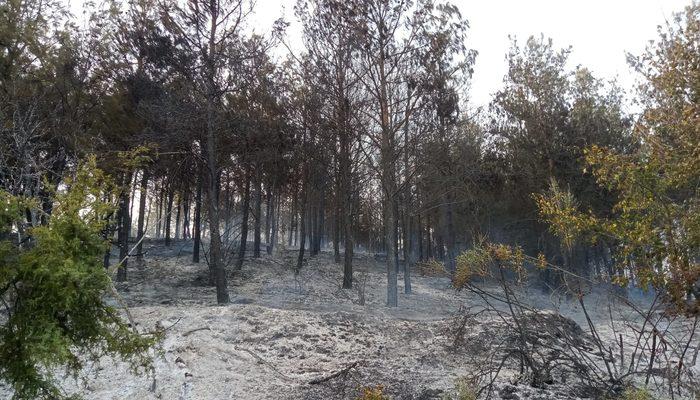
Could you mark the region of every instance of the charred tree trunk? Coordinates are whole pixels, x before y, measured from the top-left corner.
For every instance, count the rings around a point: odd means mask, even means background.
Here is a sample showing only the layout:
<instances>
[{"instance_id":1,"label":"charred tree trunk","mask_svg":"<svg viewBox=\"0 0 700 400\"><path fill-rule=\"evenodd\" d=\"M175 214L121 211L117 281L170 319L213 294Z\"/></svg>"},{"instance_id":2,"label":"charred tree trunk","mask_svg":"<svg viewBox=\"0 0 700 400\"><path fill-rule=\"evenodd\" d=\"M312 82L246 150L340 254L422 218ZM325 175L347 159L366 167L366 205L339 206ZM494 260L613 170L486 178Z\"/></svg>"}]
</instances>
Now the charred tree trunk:
<instances>
[{"instance_id":1,"label":"charred tree trunk","mask_svg":"<svg viewBox=\"0 0 700 400\"><path fill-rule=\"evenodd\" d=\"M404 127L404 204L404 216L403 239L404 261L404 291L406 295L412 293L411 280L411 268L414 262L415 254L413 246L415 241L413 234L412 202L410 162L409 157L409 136L408 109L406 110L407 120Z\"/></svg>"},{"instance_id":2,"label":"charred tree trunk","mask_svg":"<svg viewBox=\"0 0 700 400\"><path fill-rule=\"evenodd\" d=\"M321 194L320 203L318 209L318 221L317 219L318 226L316 231L315 250L315 254L320 253L323 243L324 234L325 230L325 200L326 196L325 191L325 184Z\"/></svg>"},{"instance_id":3,"label":"charred tree trunk","mask_svg":"<svg viewBox=\"0 0 700 400\"><path fill-rule=\"evenodd\" d=\"M419 213L417 217L416 236L416 248L418 252L418 260L425 261L423 247L423 230L422 219Z\"/></svg>"},{"instance_id":4,"label":"charred tree trunk","mask_svg":"<svg viewBox=\"0 0 700 400\"><path fill-rule=\"evenodd\" d=\"M119 198L119 205L117 217L118 229L119 262L122 262L117 271L117 282L125 282L127 279L127 270L128 254L129 250L128 245L129 234L131 219L129 214L130 194L130 188L127 186L122 189ZM125 184L130 186L131 178L131 173L123 179Z\"/></svg>"},{"instance_id":5,"label":"charred tree trunk","mask_svg":"<svg viewBox=\"0 0 700 400\"><path fill-rule=\"evenodd\" d=\"M207 199L210 240L210 255L209 259L210 269L210 280L213 280L216 286L217 296L217 303L224 304L229 302L229 298L221 248L220 221L218 198L218 175L216 146L215 142L216 138L214 124L214 115L212 95L210 93L207 104L208 114L206 153L206 157L208 170L207 178Z\"/></svg>"},{"instance_id":6,"label":"charred tree trunk","mask_svg":"<svg viewBox=\"0 0 700 400\"><path fill-rule=\"evenodd\" d=\"M280 208L280 194L278 193L273 199L273 209L271 239L268 245L268 254L272 255L274 251L274 248L277 242L280 213L279 206Z\"/></svg>"},{"instance_id":7,"label":"charred tree trunk","mask_svg":"<svg viewBox=\"0 0 700 400\"><path fill-rule=\"evenodd\" d=\"M336 185L336 191L334 205L333 235L333 240L334 260L336 264L341 264L340 247L340 236L341 214L341 209L340 204L341 202L339 198L340 194L339 185Z\"/></svg>"},{"instance_id":8,"label":"charred tree trunk","mask_svg":"<svg viewBox=\"0 0 700 400\"><path fill-rule=\"evenodd\" d=\"M67 158L66 153L63 149L59 149L56 153L50 169L51 173L45 176L48 185L40 185L39 193L39 197L41 200L41 206L43 213L41 216L41 224L45 226L48 222L53 210L53 199L52 192L57 188L61 181L67 164Z\"/></svg>"},{"instance_id":9,"label":"charred tree trunk","mask_svg":"<svg viewBox=\"0 0 700 400\"><path fill-rule=\"evenodd\" d=\"M106 221L105 227L102 233L103 237L107 244L104 256L103 257L103 265L105 269L110 268L110 262L112 246L113 241L114 237L114 231L112 222L113 218L113 214L110 213L105 219ZM106 202L111 202L111 195L105 194L102 200Z\"/></svg>"},{"instance_id":10,"label":"charred tree trunk","mask_svg":"<svg viewBox=\"0 0 700 400\"><path fill-rule=\"evenodd\" d=\"M443 238L442 234L438 233L436 233L436 250L437 254L436 255L438 259L444 262L445 260L445 254L444 247Z\"/></svg>"},{"instance_id":11,"label":"charred tree trunk","mask_svg":"<svg viewBox=\"0 0 700 400\"><path fill-rule=\"evenodd\" d=\"M296 245L295 234L296 228L297 206L297 190L295 186L292 202L292 205L290 215L289 235L288 242L288 246Z\"/></svg>"},{"instance_id":12,"label":"charred tree trunk","mask_svg":"<svg viewBox=\"0 0 700 400\"><path fill-rule=\"evenodd\" d=\"M269 185L266 185L265 196L266 209L265 216L265 242L269 245L271 237L271 229L272 197L273 197L272 192L272 188L269 187ZM266 251L269 255L269 252L266 246Z\"/></svg>"},{"instance_id":13,"label":"charred tree trunk","mask_svg":"<svg viewBox=\"0 0 700 400\"><path fill-rule=\"evenodd\" d=\"M204 169L200 168L200 173L198 177L197 184L197 188L195 200L195 209L193 233L194 234L193 253L193 262L197 264L200 260L201 236L201 215L202 203L203 181L203 170Z\"/></svg>"},{"instance_id":14,"label":"charred tree trunk","mask_svg":"<svg viewBox=\"0 0 700 400\"><path fill-rule=\"evenodd\" d=\"M309 251L311 256L316 256L315 236L316 238L317 221L318 217L317 206L313 202L317 201L313 198L313 201L307 201L308 206L306 222L306 226L308 231Z\"/></svg>"},{"instance_id":15,"label":"charred tree trunk","mask_svg":"<svg viewBox=\"0 0 700 400\"><path fill-rule=\"evenodd\" d=\"M266 252L268 255L272 255L274 247L275 238L277 206L277 196L274 192L275 185L273 185L273 189L269 192L268 197L268 215L266 219L266 224L268 224L270 228L267 228L267 241Z\"/></svg>"},{"instance_id":16,"label":"charred tree trunk","mask_svg":"<svg viewBox=\"0 0 700 400\"><path fill-rule=\"evenodd\" d=\"M382 120L384 125L382 135L380 154L381 179L382 189L384 238L386 253L387 285L387 307L398 307L397 273L396 256L397 231L395 209L396 179L394 163L394 148L388 126L388 105L382 101Z\"/></svg>"},{"instance_id":17,"label":"charred tree trunk","mask_svg":"<svg viewBox=\"0 0 700 400\"><path fill-rule=\"evenodd\" d=\"M228 244L231 240L232 223L231 212L233 205L232 187L230 181L229 173L228 170L225 176L226 186L226 191L224 203L225 205L225 217L224 215L225 222L224 241Z\"/></svg>"},{"instance_id":18,"label":"charred tree trunk","mask_svg":"<svg viewBox=\"0 0 700 400\"><path fill-rule=\"evenodd\" d=\"M145 234L145 214L147 195L147 189L150 172L144 169L142 174L142 178L140 183L139 214L137 225L137 237L138 243L137 250L137 260L143 260L143 238Z\"/></svg>"},{"instance_id":19,"label":"charred tree trunk","mask_svg":"<svg viewBox=\"0 0 700 400\"><path fill-rule=\"evenodd\" d=\"M177 241L180 237L180 223L181 215L182 203L182 199L180 195L178 195L177 198L177 205L175 221L175 235L174 237Z\"/></svg>"},{"instance_id":20,"label":"charred tree trunk","mask_svg":"<svg viewBox=\"0 0 700 400\"><path fill-rule=\"evenodd\" d=\"M130 197L129 215L131 219L132 218L134 214L133 212L135 195L136 195L137 183L137 175L135 172L134 174L130 174L132 175L132 179L130 183L131 192ZM129 229L130 229L128 233L129 237L133 236L132 235L131 230L133 223L132 224L130 220Z\"/></svg>"},{"instance_id":21,"label":"charred tree trunk","mask_svg":"<svg viewBox=\"0 0 700 400\"><path fill-rule=\"evenodd\" d=\"M174 198L174 191L171 183L168 184L167 206L165 218L165 246L169 247L171 243L171 229L172 209Z\"/></svg>"},{"instance_id":22,"label":"charred tree trunk","mask_svg":"<svg viewBox=\"0 0 700 400\"><path fill-rule=\"evenodd\" d=\"M383 181L385 186L384 191L384 214L385 236L384 240L385 244L386 254L387 284L387 306L392 307L397 307L398 303L397 276L396 255L396 226L395 228L396 220L394 212L393 196L390 194L393 193L393 174L389 178L388 173L384 173Z\"/></svg>"},{"instance_id":23,"label":"charred tree trunk","mask_svg":"<svg viewBox=\"0 0 700 400\"><path fill-rule=\"evenodd\" d=\"M301 270L303 264L306 240L306 228L307 224L306 219L306 212L308 199L307 188L308 183L305 179L302 183L301 194L300 214L299 223L299 249L297 261L295 269L295 274L298 275Z\"/></svg>"},{"instance_id":24,"label":"charred tree trunk","mask_svg":"<svg viewBox=\"0 0 700 400\"><path fill-rule=\"evenodd\" d=\"M262 180L260 174L259 168L256 168L255 189L255 204L254 219L255 217L254 226L254 251L253 258L259 258L261 254L261 236L262 202Z\"/></svg>"},{"instance_id":25,"label":"charred tree trunk","mask_svg":"<svg viewBox=\"0 0 700 400\"><path fill-rule=\"evenodd\" d=\"M342 216L343 220L342 222L344 241L343 278L343 288L347 289L352 288L353 280L353 266L352 266L354 247L354 243L352 229L352 212L350 167L350 158L349 143L345 142L341 147L343 154L344 152L340 174L341 178L341 200L343 208Z\"/></svg>"},{"instance_id":26,"label":"charred tree trunk","mask_svg":"<svg viewBox=\"0 0 700 400\"><path fill-rule=\"evenodd\" d=\"M433 259L434 255L433 256L433 251L432 240L433 240L431 232L431 220L430 215L427 216L426 233L426 256L428 260Z\"/></svg>"},{"instance_id":27,"label":"charred tree trunk","mask_svg":"<svg viewBox=\"0 0 700 400\"><path fill-rule=\"evenodd\" d=\"M245 176L245 183L242 202L242 215L241 226L240 243L236 265L236 270L241 270L244 262L247 244L249 215L250 211L250 189L251 183L250 172L250 168L247 168Z\"/></svg>"},{"instance_id":28,"label":"charred tree trunk","mask_svg":"<svg viewBox=\"0 0 700 400\"><path fill-rule=\"evenodd\" d=\"M310 182L307 195L308 197L306 200L306 208L301 214L305 214L304 223L306 228L305 231L306 241L308 244L310 256L314 256L315 254L314 237L315 239L314 231L316 227L316 222L317 214L315 205L313 204L315 200L314 198L313 189Z\"/></svg>"},{"instance_id":29,"label":"charred tree trunk","mask_svg":"<svg viewBox=\"0 0 700 400\"><path fill-rule=\"evenodd\" d=\"M190 224L190 192L188 188L186 188L183 197L183 218L182 235L183 239L190 239L191 237L189 226Z\"/></svg>"},{"instance_id":30,"label":"charred tree trunk","mask_svg":"<svg viewBox=\"0 0 700 400\"><path fill-rule=\"evenodd\" d=\"M158 194L157 205L156 238L159 239L162 235L163 220L162 216L163 211L164 195L163 182L161 182L159 190L157 190Z\"/></svg>"},{"instance_id":31,"label":"charred tree trunk","mask_svg":"<svg viewBox=\"0 0 700 400\"><path fill-rule=\"evenodd\" d=\"M453 211L452 200L451 196L447 195L445 196L444 215L445 220L444 223L444 237L446 248L446 252L443 256L444 261L448 271L453 273L455 270L456 251L455 242L455 233Z\"/></svg>"}]
</instances>

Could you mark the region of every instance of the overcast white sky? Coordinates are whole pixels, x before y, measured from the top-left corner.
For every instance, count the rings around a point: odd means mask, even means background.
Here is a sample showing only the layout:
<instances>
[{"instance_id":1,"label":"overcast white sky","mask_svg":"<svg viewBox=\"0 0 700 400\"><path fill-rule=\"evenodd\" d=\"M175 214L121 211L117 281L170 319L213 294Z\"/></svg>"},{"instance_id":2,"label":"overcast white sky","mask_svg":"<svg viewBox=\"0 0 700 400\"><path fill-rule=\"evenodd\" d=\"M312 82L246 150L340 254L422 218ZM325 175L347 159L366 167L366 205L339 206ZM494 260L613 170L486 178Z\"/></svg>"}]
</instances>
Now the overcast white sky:
<instances>
[{"instance_id":1,"label":"overcast white sky","mask_svg":"<svg viewBox=\"0 0 700 400\"><path fill-rule=\"evenodd\" d=\"M510 44L508 36L513 35L522 43L531 35L543 34L552 38L557 48L572 45L571 66L582 65L592 70L600 78L617 78L621 85L627 89L632 87L635 79L626 62L626 51L638 55L649 41L656 38L656 28L674 13L683 9L692 0L451 0L470 22L470 36L468 46L478 51L471 91L471 97L474 105L484 105L488 103L492 93L500 88L507 68L505 56ZM300 27L293 14L294 0L257 0L256 13L250 25L260 33L268 32L274 20L282 16L291 23L287 39L293 49L299 45ZM75 10L84 0L70 0Z\"/></svg>"}]
</instances>

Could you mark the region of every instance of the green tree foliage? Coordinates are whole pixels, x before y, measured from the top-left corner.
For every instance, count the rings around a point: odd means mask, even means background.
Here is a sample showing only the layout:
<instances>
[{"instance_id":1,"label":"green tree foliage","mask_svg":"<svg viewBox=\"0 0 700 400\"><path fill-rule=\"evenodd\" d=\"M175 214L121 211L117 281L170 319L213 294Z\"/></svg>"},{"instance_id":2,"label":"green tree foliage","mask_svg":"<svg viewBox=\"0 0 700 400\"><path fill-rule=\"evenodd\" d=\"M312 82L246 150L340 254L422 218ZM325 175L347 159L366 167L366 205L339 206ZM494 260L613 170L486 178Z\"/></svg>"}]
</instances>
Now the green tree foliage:
<instances>
[{"instance_id":1,"label":"green tree foliage","mask_svg":"<svg viewBox=\"0 0 700 400\"><path fill-rule=\"evenodd\" d=\"M515 40L508 56L509 67L504 89L497 93L492 104L493 118L491 123L492 141L491 157L500 163L503 194L495 204L489 206L499 230L488 236L505 235L504 240L509 243L522 245L528 254L542 252L555 263L582 276L604 273L609 274L612 267L608 248L611 244L604 242L594 248L571 238L565 247L549 232L546 225L537 220L537 204L530 199L533 193L542 193L555 180L572 193L581 205L607 215L611 210L613 197L606 191L597 186L594 177L584 172L584 149L594 145L609 147L622 154L628 153L636 146L631 134L631 121L624 111L624 94L616 84L599 79L584 67L569 68L568 62L571 49L557 49L551 40L531 37L521 46ZM563 283L561 273L548 269L542 272L542 282L549 287L557 287Z\"/></svg>"},{"instance_id":2,"label":"green tree foliage","mask_svg":"<svg viewBox=\"0 0 700 400\"><path fill-rule=\"evenodd\" d=\"M84 363L94 361L105 355L116 356L129 363L135 372L151 368L147 351L158 338L157 334L143 336L123 321L118 310L108 304L106 296L112 289L112 283L101 263L107 244L101 235L107 216L115 211L115 205L102 201L105 191L114 187L107 176L95 167L95 160L90 160L79 167L74 176L66 180L66 189L54 194L54 209L48 224L27 229L27 236L14 240L26 209L37 207L36 199L15 197L4 191L0 191L0 238L4 239L0 244L0 295L4 309L0 315L0 377L12 385L17 399L60 398L64 396L53 377L53 371L62 367L77 377Z\"/></svg>"},{"instance_id":3,"label":"green tree foliage","mask_svg":"<svg viewBox=\"0 0 700 400\"><path fill-rule=\"evenodd\" d=\"M604 208L606 204L600 197L608 197L594 186L591 177L582 173L583 159L583 149L592 145L606 146L625 153L633 144L629 134L629 118L624 114L623 92L613 83L608 83L595 77L585 68L568 69L567 65L571 49L557 49L551 40L530 37L521 48L515 41L508 57L509 71L505 79L505 88L497 93L492 106L496 117L492 128L497 145L506 155L509 160L508 173L515 185L514 190L518 199L547 188L552 177L565 181L582 201ZM533 207L534 203L523 204L519 201L522 206Z\"/></svg>"},{"instance_id":4,"label":"green tree foliage","mask_svg":"<svg viewBox=\"0 0 700 400\"><path fill-rule=\"evenodd\" d=\"M625 284L631 279L643 287L653 286L663 292L678 311L694 315L700 312L700 185L700 20L700 6L696 3L675 17L674 21L660 31L660 40L651 46L642 56L630 61L646 79L640 88L641 102L645 109L636 126L636 132L641 143L640 148L631 154L624 154L610 147L592 146L585 153L586 168L590 170L600 186L615 193L617 198L610 215L604 215L563 200L568 195L556 190L539 198L541 215L550 222L559 238L584 237L594 241L607 237L615 241L619 267L618 283Z\"/></svg>"}]
</instances>

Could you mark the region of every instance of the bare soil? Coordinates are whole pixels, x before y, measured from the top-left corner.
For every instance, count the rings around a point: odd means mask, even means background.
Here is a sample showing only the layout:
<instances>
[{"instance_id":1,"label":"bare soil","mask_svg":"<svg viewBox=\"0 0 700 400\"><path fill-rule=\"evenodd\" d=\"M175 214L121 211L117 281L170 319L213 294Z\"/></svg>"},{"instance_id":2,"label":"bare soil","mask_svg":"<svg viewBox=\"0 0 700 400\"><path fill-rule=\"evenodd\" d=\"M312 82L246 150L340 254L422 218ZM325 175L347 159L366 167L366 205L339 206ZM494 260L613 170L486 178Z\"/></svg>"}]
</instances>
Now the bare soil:
<instances>
[{"instance_id":1,"label":"bare soil","mask_svg":"<svg viewBox=\"0 0 700 400\"><path fill-rule=\"evenodd\" d=\"M405 295L399 275L399 307L393 309L385 307L386 277L383 265L367 254L358 254L355 263L355 289L342 290L342 266L333 263L332 254L323 253L309 259L298 277L294 275L292 268L297 252L281 250L279 254L247 261L242 271L230 274L229 285L232 303L225 306L216 305L214 289L207 284L207 266L205 262L192 264L189 242L177 242L167 249L161 243L149 244L144 263L129 262L129 282L117 286L141 331L148 331L160 326L166 329L165 337L155 355L155 373L151 376L133 376L122 364L107 360L85 371L83 380L66 379L64 385L69 392L76 392L90 399L356 399L363 387L382 385L385 393L395 399L439 399L454 392L455 381L473 370L477 349L454 349L454 325L463 309L480 303L476 297L453 290L447 277L413 277L413 292ZM579 398L560 382L539 390L515 382L513 373L506 373L500 378L495 399L562 399ZM545 294L536 289L524 288L522 294L540 308L554 309L582 326L582 317L575 303ZM494 321L475 321L467 327L466 334L476 343L497 339ZM610 301L592 296L592 308ZM602 318L606 311L601 309L595 312Z\"/></svg>"}]
</instances>

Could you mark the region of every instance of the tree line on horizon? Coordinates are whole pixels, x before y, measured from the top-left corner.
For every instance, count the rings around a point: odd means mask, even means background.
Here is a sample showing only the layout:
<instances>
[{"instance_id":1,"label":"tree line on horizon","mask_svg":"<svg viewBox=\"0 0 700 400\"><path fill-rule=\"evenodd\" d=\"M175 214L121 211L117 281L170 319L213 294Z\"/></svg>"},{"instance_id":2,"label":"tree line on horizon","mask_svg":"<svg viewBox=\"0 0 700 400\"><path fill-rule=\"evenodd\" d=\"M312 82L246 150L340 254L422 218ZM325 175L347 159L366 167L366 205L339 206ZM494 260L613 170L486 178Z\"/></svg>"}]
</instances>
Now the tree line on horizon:
<instances>
[{"instance_id":1,"label":"tree line on horizon","mask_svg":"<svg viewBox=\"0 0 700 400\"><path fill-rule=\"evenodd\" d=\"M581 276L665 286L670 279L646 279L640 268L663 274L678 260L677 290L689 295L698 276L698 173L698 92L697 45L700 8L695 2L660 31L660 39L639 57L630 56L630 68L640 73L640 88L634 96L582 66L569 67L570 48L560 48L543 36L513 42L507 57L508 72L487 108L475 109L469 102L469 87L477 52L469 48L469 23L456 6L437 0L298 0L294 14L303 27L303 51L275 58L274 49L284 45L287 21L276 21L268 36L250 33L254 4L245 0L157 0L107 1L88 7L81 23L58 0L9 0L0 6L0 186L8 195L36 199L40 207L28 208L15 228L20 233L50 221L56 192L67 188L65 177L75 174L81 161L91 156L122 190L103 192L102 200L116 204L115 212L106 215L102 237L119 248L116 280L128 280L130 258L143 258L143 237L162 238L166 247L179 238L193 239L193 262L206 258L218 303L228 303L227 273L240 270L248 258L274 253L279 246L299 249L295 269L299 273L305 259L329 248L342 269L344 289L353 286L353 250L386 254L387 306L398 306L398 280L402 272L404 292L411 293L411 272L421 262L438 259L449 273L455 273L457 255L485 240L519 246L529 255L542 256ZM545 269L538 274L543 287L556 288L561 282L561 273ZM675 235L682 242L670 253L660 250ZM611 228L609 221L627 222L624 232ZM630 101L636 102L641 114L630 113ZM649 183L647 193L628 192ZM104 254L104 265L109 267L111 247ZM552 220L572 230L552 229ZM676 213L663 211L662 202Z\"/></svg>"}]
</instances>

